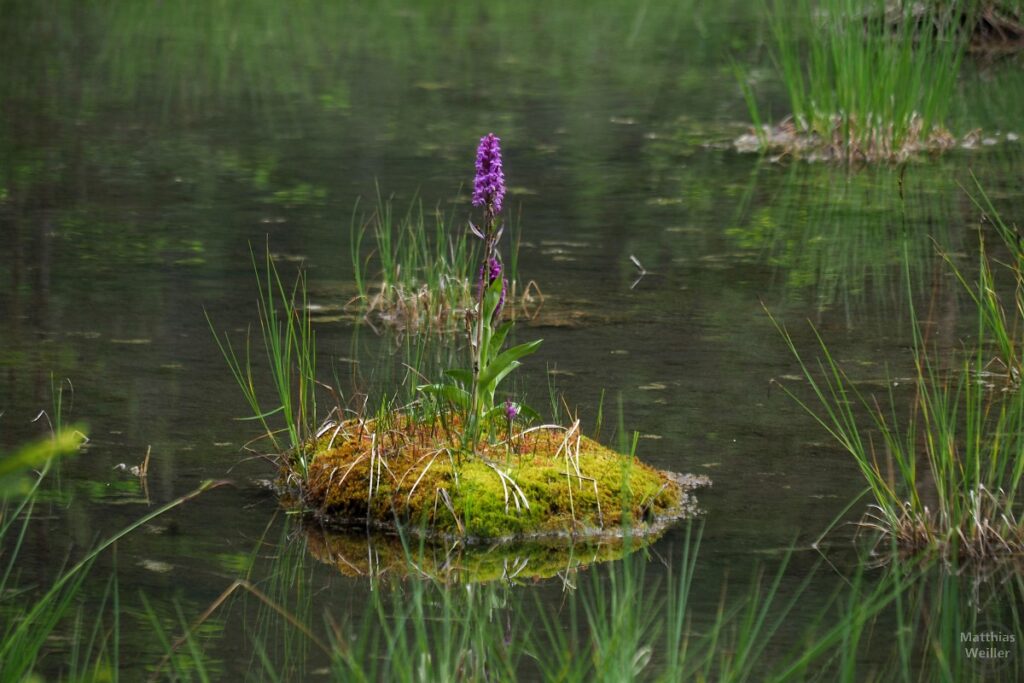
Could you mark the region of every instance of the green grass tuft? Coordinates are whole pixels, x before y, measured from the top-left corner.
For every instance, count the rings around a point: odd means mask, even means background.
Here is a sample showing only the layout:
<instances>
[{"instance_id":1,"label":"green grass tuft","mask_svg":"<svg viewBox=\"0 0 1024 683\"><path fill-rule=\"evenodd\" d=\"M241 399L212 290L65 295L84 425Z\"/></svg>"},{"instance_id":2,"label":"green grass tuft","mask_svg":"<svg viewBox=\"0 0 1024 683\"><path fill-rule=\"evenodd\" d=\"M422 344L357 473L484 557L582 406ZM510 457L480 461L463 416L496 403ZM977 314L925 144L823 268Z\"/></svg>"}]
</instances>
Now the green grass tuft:
<instances>
[{"instance_id":1,"label":"green grass tuft","mask_svg":"<svg viewBox=\"0 0 1024 683\"><path fill-rule=\"evenodd\" d=\"M1024 390L1019 391L1019 335L1024 309L1018 305L1010 315L1003 308L996 287L990 258L982 247L978 282L973 284L954 266L955 273L970 293L977 310L977 347L960 362L947 363L930 342L911 305L914 352L913 400L904 416L892 390L882 399L861 392L818 335L821 354L817 372L807 366L785 328L775 323L801 368L822 413L796 398L856 461L875 501L862 521L863 527L879 532L879 549L892 543L905 555L935 554L948 562L964 560L986 563L1024 557L1024 523L1017 504L1024 468ZM1015 299L1020 302L1020 253L1017 241L982 193L986 209L1017 256L1008 267L1013 273L1017 287ZM1007 373L991 372L993 346Z\"/></svg>"},{"instance_id":2,"label":"green grass tuft","mask_svg":"<svg viewBox=\"0 0 1024 683\"><path fill-rule=\"evenodd\" d=\"M849 161L901 161L918 152L952 147L957 141L946 128L961 61L967 49L968 35L959 28L963 8L932 2L923 18L915 13L916 3L901 3L895 16L882 0L826 0L822 2L774 2L770 11L775 61L789 98L793 116L777 128L758 130L756 146L801 156ZM747 94L752 116L758 119L756 106Z\"/></svg>"}]
</instances>

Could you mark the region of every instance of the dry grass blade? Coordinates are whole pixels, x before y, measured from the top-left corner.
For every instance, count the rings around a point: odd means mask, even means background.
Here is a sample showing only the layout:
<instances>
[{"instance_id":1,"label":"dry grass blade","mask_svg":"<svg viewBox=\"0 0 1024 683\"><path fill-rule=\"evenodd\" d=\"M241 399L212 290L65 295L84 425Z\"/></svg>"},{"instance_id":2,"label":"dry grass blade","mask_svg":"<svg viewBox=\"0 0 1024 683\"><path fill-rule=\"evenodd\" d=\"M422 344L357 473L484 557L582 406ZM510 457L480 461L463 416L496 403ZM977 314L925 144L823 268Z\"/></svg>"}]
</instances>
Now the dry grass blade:
<instances>
[{"instance_id":1,"label":"dry grass blade","mask_svg":"<svg viewBox=\"0 0 1024 683\"><path fill-rule=\"evenodd\" d=\"M441 448L431 453L426 454L419 459L416 464L417 464L430 455L431 459L430 462L425 466L409 491L406 498L406 504L408 505L411 501L412 496L422 480L433 465L437 458L441 453L450 450L445 448ZM408 473L408 472L399 481L399 486ZM411 467L409 471L413 470Z\"/></svg>"},{"instance_id":2,"label":"dry grass blade","mask_svg":"<svg viewBox=\"0 0 1024 683\"><path fill-rule=\"evenodd\" d=\"M495 464L486 460L482 461L499 476L505 495L505 500L506 512L508 508L508 501L509 497L506 483L512 487L514 493L513 498L517 509L521 509L520 502L528 511L531 507L525 494L513 478L499 469Z\"/></svg>"},{"instance_id":3,"label":"dry grass blade","mask_svg":"<svg viewBox=\"0 0 1024 683\"><path fill-rule=\"evenodd\" d=\"M456 512L446 488L438 488L435 497L435 515L436 513L436 502L439 497L451 514L459 530L460 534L465 534L464 527Z\"/></svg>"}]
</instances>

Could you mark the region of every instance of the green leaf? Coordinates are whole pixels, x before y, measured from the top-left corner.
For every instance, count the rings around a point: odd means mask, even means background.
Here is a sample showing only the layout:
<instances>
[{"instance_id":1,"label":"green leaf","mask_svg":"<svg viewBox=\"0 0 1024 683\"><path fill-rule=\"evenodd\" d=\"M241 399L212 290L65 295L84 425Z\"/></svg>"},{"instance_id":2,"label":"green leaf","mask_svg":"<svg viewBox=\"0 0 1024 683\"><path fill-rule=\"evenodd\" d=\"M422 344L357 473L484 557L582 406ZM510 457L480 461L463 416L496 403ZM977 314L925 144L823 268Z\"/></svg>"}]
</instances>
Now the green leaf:
<instances>
[{"instance_id":1,"label":"green leaf","mask_svg":"<svg viewBox=\"0 0 1024 683\"><path fill-rule=\"evenodd\" d=\"M482 385L486 385L491 382L496 380L500 381L499 374L502 378L509 372L504 370L518 359L531 354L535 352L543 340L534 340L508 349L500 354L485 368L479 373L478 382Z\"/></svg>"},{"instance_id":2,"label":"green leaf","mask_svg":"<svg viewBox=\"0 0 1024 683\"><path fill-rule=\"evenodd\" d=\"M504 411L506 406L502 403L494 406L485 412L483 417L484 421L494 420L500 418L505 419Z\"/></svg>"},{"instance_id":3,"label":"green leaf","mask_svg":"<svg viewBox=\"0 0 1024 683\"><path fill-rule=\"evenodd\" d=\"M503 282L500 277L487 286L484 297L484 320L486 324L491 322L500 300Z\"/></svg>"},{"instance_id":4,"label":"green leaf","mask_svg":"<svg viewBox=\"0 0 1024 683\"><path fill-rule=\"evenodd\" d=\"M451 384L435 383L437 384L422 385L418 386L417 390L424 393L435 396L454 404L461 408L468 410L470 403L470 395L464 390Z\"/></svg>"},{"instance_id":5,"label":"green leaf","mask_svg":"<svg viewBox=\"0 0 1024 683\"><path fill-rule=\"evenodd\" d=\"M511 320L499 326L494 332L489 344L490 355L494 356L498 354L504 344L508 334L514 324Z\"/></svg>"},{"instance_id":6,"label":"green leaf","mask_svg":"<svg viewBox=\"0 0 1024 683\"><path fill-rule=\"evenodd\" d=\"M510 373L522 365L519 361L513 361L504 368L491 380L489 385L484 385L488 387L490 393L493 394L500 382Z\"/></svg>"},{"instance_id":7,"label":"green leaf","mask_svg":"<svg viewBox=\"0 0 1024 683\"><path fill-rule=\"evenodd\" d=\"M524 419L528 422L541 421L541 415L531 407L523 403L518 404L519 412L519 418Z\"/></svg>"},{"instance_id":8,"label":"green leaf","mask_svg":"<svg viewBox=\"0 0 1024 683\"><path fill-rule=\"evenodd\" d=\"M460 368L458 369L450 369L445 371L445 375L466 387L471 386L473 380L473 376L470 370Z\"/></svg>"},{"instance_id":9,"label":"green leaf","mask_svg":"<svg viewBox=\"0 0 1024 683\"><path fill-rule=\"evenodd\" d=\"M252 416L247 417L235 418L238 421L251 421L258 420L262 421L266 418L271 416L284 410L284 406L282 405L277 408L261 414L257 414Z\"/></svg>"}]
</instances>

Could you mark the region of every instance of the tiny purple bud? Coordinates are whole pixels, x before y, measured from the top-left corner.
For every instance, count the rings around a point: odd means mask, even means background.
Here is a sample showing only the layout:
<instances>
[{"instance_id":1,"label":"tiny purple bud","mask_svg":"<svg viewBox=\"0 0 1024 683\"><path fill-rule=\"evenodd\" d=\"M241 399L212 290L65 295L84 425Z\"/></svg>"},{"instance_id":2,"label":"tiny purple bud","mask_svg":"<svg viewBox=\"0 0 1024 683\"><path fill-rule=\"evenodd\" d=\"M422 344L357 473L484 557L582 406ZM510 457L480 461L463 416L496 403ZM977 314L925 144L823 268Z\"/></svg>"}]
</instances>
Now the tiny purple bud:
<instances>
[{"instance_id":1,"label":"tiny purple bud","mask_svg":"<svg viewBox=\"0 0 1024 683\"><path fill-rule=\"evenodd\" d=\"M505 412L507 418L510 422L516 419L519 413L519 409L516 404L507 399L506 401Z\"/></svg>"},{"instance_id":2,"label":"tiny purple bud","mask_svg":"<svg viewBox=\"0 0 1024 683\"><path fill-rule=\"evenodd\" d=\"M482 301L484 288L488 286L500 278L502 279L502 289L498 304L495 310L492 321L495 325L498 321L505 302L507 287L507 279L502 277L503 269L502 263L497 259L492 257L486 260L487 272L487 276L486 283L484 276L485 264L481 265L478 271L477 296Z\"/></svg>"}]
</instances>

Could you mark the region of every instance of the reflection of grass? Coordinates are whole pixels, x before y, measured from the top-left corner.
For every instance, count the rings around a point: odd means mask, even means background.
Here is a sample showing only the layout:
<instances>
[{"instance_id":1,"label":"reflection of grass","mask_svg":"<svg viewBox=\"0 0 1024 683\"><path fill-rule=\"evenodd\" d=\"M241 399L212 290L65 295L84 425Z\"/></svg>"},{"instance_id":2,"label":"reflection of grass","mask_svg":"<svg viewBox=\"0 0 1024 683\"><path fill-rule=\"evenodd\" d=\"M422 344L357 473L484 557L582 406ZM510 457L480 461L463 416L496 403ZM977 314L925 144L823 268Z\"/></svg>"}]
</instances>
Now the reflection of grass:
<instances>
[{"instance_id":1,"label":"reflection of grass","mask_svg":"<svg viewBox=\"0 0 1024 683\"><path fill-rule=\"evenodd\" d=\"M617 682L635 680L679 681L810 680L837 672L836 663L843 654L856 655L856 632L895 600L900 583L886 580L872 588L857 580L849 590L840 591L831 608L810 621L816 626L794 644L791 633L779 636L807 587L806 582L783 598L784 561L773 576L756 575L750 592L733 597L723 593L719 610L706 621L694 614L692 588L698 562L699 537L688 534L679 563L672 566L665 594L654 590L645 568L648 559L643 552L633 552L602 570L564 572L559 577L564 593L557 601L539 601L531 611L515 607L513 588L500 582L455 589L429 579L388 584L388 589L374 591L367 606L347 623L334 624L332 653L335 674L343 680L514 680L538 672L544 680ZM412 550L407 559L415 568L418 556Z\"/></svg>"},{"instance_id":2,"label":"reflection of grass","mask_svg":"<svg viewBox=\"0 0 1024 683\"><path fill-rule=\"evenodd\" d=\"M102 1L82 5L70 0L57 0L41 6L4 0L0 5L8 30L0 32L12 55L29 54L28 73L12 75L19 94L29 95L39 79L92 105L98 90L130 104L182 111L227 104L261 107L316 104L340 112L359 105L356 83L346 73L362 54L411 68L420 90L445 92L456 69L464 72L459 78L476 78L481 64L504 71L514 83L541 74L573 84L590 74L609 73L621 83L637 82L644 61L650 62L690 36L702 36L690 46L706 53L736 39L732 32L709 32L706 24L745 2L718 3L712 12L693 0L670 3L623 0L571 0L553 5L535 0L476 2L385 0L380 3L305 1L284 6L271 0L230 0L197 6L184 0L165 0L159 3ZM71 81L70 74L88 81L83 95ZM466 68L465 55L473 55L471 70Z\"/></svg>"},{"instance_id":3,"label":"reflection of grass","mask_svg":"<svg viewBox=\"0 0 1024 683\"><path fill-rule=\"evenodd\" d=\"M777 187L773 182L779 169L774 166L755 175L745 195L735 225L725 232L741 248L757 252L761 260L778 271L785 297L799 299L809 294L814 305L819 311L839 306L847 311L899 308L904 303L904 266L908 267L914 288L923 289L935 259L935 242L947 249L954 249L955 232L949 218L958 212L953 199L957 189L947 177L948 168L934 172L916 167L907 170L884 167L851 174L844 169L825 166L795 165L789 168Z\"/></svg>"},{"instance_id":4,"label":"reflection of grass","mask_svg":"<svg viewBox=\"0 0 1024 683\"><path fill-rule=\"evenodd\" d=\"M884 666L901 681L939 680L944 681L1019 681L1024 673L1024 663L1021 659L1021 639L1024 632L1024 615L1020 611L1024 598L1024 585L1019 574L1007 573L986 577L942 571L926 573L897 598L895 613L897 646ZM967 654L970 648L990 651L994 649L1004 652L991 659ZM927 655L914 660L914 650L923 650Z\"/></svg>"},{"instance_id":5,"label":"reflection of grass","mask_svg":"<svg viewBox=\"0 0 1024 683\"><path fill-rule=\"evenodd\" d=\"M156 604L143 599L145 613L162 656L153 669L153 679L165 673L173 680L211 680L210 669L217 669L217 681L224 677L223 665L210 650L212 644L234 637L242 637L249 648L242 651L233 648L230 661L249 658L246 680L305 680L309 677L310 651L314 647L326 652L327 647L310 626L314 593L313 576L307 564L304 543L294 543L290 525L284 525L276 542L267 538L266 533L279 526L272 520L248 556L239 558L238 576L197 616L184 614L176 600L173 615L160 615ZM269 547L275 550L268 564L263 562Z\"/></svg>"},{"instance_id":6,"label":"reflection of grass","mask_svg":"<svg viewBox=\"0 0 1024 683\"><path fill-rule=\"evenodd\" d=\"M448 681L515 680L519 662L527 650L526 629L521 627L523 616L511 609L511 592L508 587L497 583L454 589L423 581L413 581L406 587L394 583L372 593L367 606L352 624L336 623L333 628L332 669L337 680Z\"/></svg>"},{"instance_id":7,"label":"reflection of grass","mask_svg":"<svg viewBox=\"0 0 1024 683\"><path fill-rule=\"evenodd\" d=\"M309 638L285 619L278 607L302 623L310 623L313 616L314 596L318 589L314 582L314 573L305 561L306 549L304 543L295 541L289 525L284 525L277 541L278 555L271 564L270 571L263 584L270 602L257 601L255 612L246 611L243 618L249 630L254 650L250 669L267 669L278 672L287 679L304 679L307 674L306 667L312 645ZM254 548L252 558L254 565L261 548L259 544ZM250 566L246 578L252 580L255 575L255 566Z\"/></svg>"},{"instance_id":8,"label":"reflection of grass","mask_svg":"<svg viewBox=\"0 0 1024 683\"><path fill-rule=\"evenodd\" d=\"M907 574L898 564L876 578L856 570L835 580L836 590L819 604L808 606L812 585L831 578L812 569L795 582L788 552L772 571L756 570L746 590L730 591L724 581L716 607L702 611L709 601L696 590L709 580L699 554L701 534L689 527L662 583L651 577L648 565L656 556L622 538L623 558L597 567L568 563L552 582L529 589L539 593L532 602L516 579L453 585L446 574L434 575L430 549L408 545L405 539L371 539L356 533L343 542L354 558L373 563L383 540L395 581L376 574L354 584L359 597L342 613L335 606L321 608L325 621L318 620L314 572L307 569L304 548L285 525L277 552L264 573L247 569L230 608L249 637L250 677L284 681L307 675L326 657L335 680L388 681L510 681L536 678L563 681L836 681L884 680L1015 680L1021 664L1016 661L995 676L964 658L960 634L996 629L1020 635L1020 582L981 584L926 568ZM175 640L179 675L208 670L215 644L221 641L238 657L231 627L205 633L201 629L212 615L228 609L227 591ZM253 560L266 552L263 538L254 550ZM454 567L464 559L457 552L449 558Z\"/></svg>"}]
</instances>

